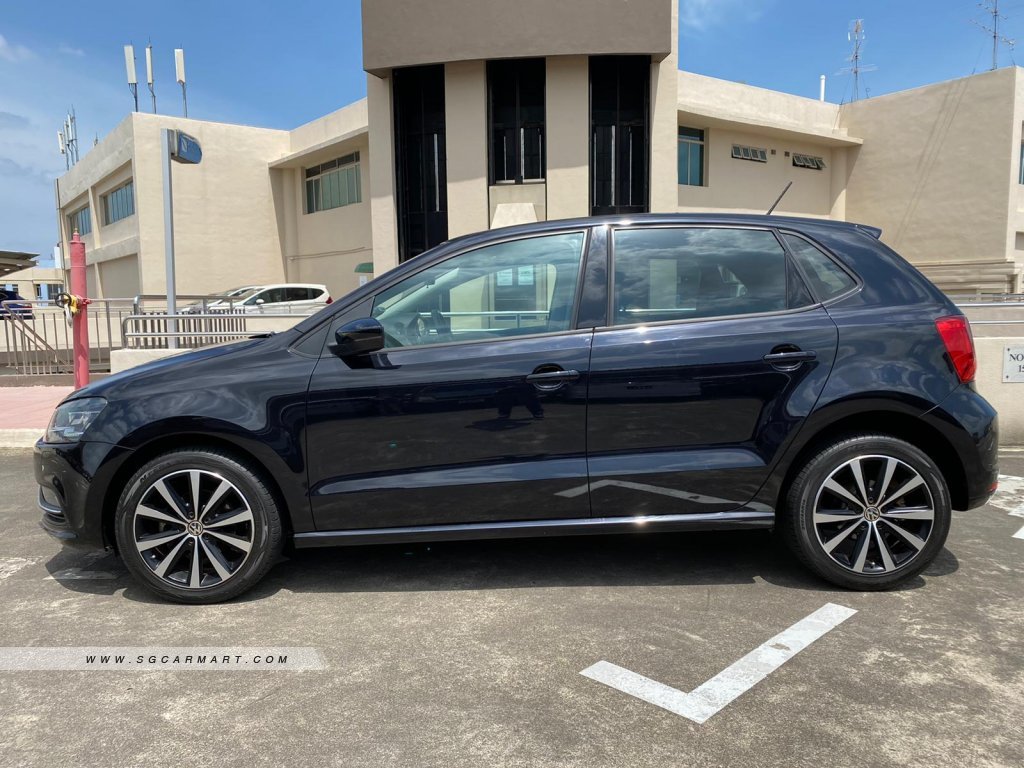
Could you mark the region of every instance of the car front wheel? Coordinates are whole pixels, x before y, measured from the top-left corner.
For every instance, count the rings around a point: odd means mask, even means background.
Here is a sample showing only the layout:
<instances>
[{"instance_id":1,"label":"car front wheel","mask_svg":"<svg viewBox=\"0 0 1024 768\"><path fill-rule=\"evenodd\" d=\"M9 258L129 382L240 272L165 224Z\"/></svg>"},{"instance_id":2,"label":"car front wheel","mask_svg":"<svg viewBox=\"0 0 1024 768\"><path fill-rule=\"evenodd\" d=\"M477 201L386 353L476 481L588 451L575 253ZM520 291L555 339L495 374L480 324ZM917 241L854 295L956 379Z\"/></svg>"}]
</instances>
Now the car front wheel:
<instances>
[{"instance_id":1,"label":"car front wheel","mask_svg":"<svg viewBox=\"0 0 1024 768\"><path fill-rule=\"evenodd\" d=\"M862 590L882 590L904 582L921 572L943 548L950 526L951 506L947 485L939 469L927 454L907 442L885 435L857 435L832 443L812 457L795 478L788 493L780 524L790 548L814 571L835 585Z\"/></svg>"},{"instance_id":2,"label":"car front wheel","mask_svg":"<svg viewBox=\"0 0 1024 768\"><path fill-rule=\"evenodd\" d=\"M121 556L134 577L162 598L185 603L213 603L231 599L252 587L266 574L281 552L283 541L280 517L275 499L258 473L229 454L214 450L190 449L170 452L153 459L135 473L122 494L115 517L116 538Z\"/></svg>"}]
</instances>

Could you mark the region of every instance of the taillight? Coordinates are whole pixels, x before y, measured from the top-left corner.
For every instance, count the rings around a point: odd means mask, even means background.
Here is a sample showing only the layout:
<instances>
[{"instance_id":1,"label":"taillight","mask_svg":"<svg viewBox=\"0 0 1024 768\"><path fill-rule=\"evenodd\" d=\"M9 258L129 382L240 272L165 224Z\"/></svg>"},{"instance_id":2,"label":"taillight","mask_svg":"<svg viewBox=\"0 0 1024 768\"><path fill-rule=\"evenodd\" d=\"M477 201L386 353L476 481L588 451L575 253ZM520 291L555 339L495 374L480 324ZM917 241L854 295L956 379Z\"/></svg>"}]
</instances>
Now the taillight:
<instances>
[{"instance_id":1,"label":"taillight","mask_svg":"<svg viewBox=\"0 0 1024 768\"><path fill-rule=\"evenodd\" d=\"M975 350L970 325L966 317L962 316L939 317L935 322L936 327L943 341L952 363L961 382L969 382L974 380L977 366Z\"/></svg>"},{"instance_id":2,"label":"taillight","mask_svg":"<svg viewBox=\"0 0 1024 768\"><path fill-rule=\"evenodd\" d=\"M326 304L331 304L333 301L332 297L328 295L327 299L326 300Z\"/></svg>"}]
</instances>

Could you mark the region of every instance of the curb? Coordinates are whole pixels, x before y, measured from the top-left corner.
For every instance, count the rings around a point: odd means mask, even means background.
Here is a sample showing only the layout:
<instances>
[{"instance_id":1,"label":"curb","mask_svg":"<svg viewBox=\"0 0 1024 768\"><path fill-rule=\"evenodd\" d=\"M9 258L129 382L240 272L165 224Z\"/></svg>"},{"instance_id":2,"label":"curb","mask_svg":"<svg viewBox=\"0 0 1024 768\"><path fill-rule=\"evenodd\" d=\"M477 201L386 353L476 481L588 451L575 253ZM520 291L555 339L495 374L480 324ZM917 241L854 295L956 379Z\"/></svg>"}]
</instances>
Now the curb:
<instances>
[{"instance_id":1,"label":"curb","mask_svg":"<svg viewBox=\"0 0 1024 768\"><path fill-rule=\"evenodd\" d=\"M45 432L45 428L31 428L27 429L0 429L0 449L5 448L32 448L35 444Z\"/></svg>"}]
</instances>

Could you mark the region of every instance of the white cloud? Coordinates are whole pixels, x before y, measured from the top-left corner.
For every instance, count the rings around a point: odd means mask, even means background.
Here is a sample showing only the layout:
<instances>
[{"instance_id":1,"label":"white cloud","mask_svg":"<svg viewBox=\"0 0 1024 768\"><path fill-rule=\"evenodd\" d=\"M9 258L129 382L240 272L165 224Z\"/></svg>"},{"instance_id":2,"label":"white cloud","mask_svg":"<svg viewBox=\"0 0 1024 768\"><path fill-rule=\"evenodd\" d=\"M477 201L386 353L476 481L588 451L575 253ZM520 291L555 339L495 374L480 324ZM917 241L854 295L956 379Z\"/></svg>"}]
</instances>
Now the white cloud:
<instances>
[{"instance_id":1,"label":"white cloud","mask_svg":"<svg viewBox=\"0 0 1024 768\"><path fill-rule=\"evenodd\" d=\"M0 60L4 60L15 63L33 58L34 54L30 49L22 45L9 43L4 36L0 33Z\"/></svg>"},{"instance_id":2,"label":"white cloud","mask_svg":"<svg viewBox=\"0 0 1024 768\"><path fill-rule=\"evenodd\" d=\"M58 52L64 55L79 57L85 56L85 50L65 44L61 44L58 48Z\"/></svg>"},{"instance_id":3,"label":"white cloud","mask_svg":"<svg viewBox=\"0 0 1024 768\"><path fill-rule=\"evenodd\" d=\"M757 20L762 16L770 0L680 0L680 20L683 34L698 33L728 23L749 23Z\"/></svg>"}]
</instances>

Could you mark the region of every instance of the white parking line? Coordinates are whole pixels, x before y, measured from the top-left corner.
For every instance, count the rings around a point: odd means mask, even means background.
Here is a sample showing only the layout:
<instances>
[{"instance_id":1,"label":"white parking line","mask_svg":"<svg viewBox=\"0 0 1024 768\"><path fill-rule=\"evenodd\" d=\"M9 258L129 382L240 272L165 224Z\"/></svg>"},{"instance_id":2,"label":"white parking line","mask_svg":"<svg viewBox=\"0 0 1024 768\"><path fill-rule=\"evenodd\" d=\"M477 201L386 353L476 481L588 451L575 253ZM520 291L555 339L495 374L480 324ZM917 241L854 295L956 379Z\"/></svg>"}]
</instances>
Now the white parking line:
<instances>
[{"instance_id":1,"label":"white parking line","mask_svg":"<svg viewBox=\"0 0 1024 768\"><path fill-rule=\"evenodd\" d=\"M46 576L43 580L55 580L66 581L75 580L112 580L118 578L118 574L106 571L90 570L91 566L109 557L109 553L101 551L82 556L78 558L82 565L58 570Z\"/></svg>"},{"instance_id":2,"label":"white parking line","mask_svg":"<svg viewBox=\"0 0 1024 768\"><path fill-rule=\"evenodd\" d=\"M0 582L11 576L26 566L34 563L36 559L32 558L12 557L4 557L0 559Z\"/></svg>"},{"instance_id":3,"label":"white parking line","mask_svg":"<svg viewBox=\"0 0 1024 768\"><path fill-rule=\"evenodd\" d=\"M769 640L690 693L686 693L605 661L600 661L584 670L580 674L691 720L700 725L766 677L799 652L856 613L854 609L829 603Z\"/></svg>"},{"instance_id":4,"label":"white parking line","mask_svg":"<svg viewBox=\"0 0 1024 768\"><path fill-rule=\"evenodd\" d=\"M989 502L993 506L1008 512L1011 516L1024 517L1024 478L1006 475L998 475L999 487ZM1024 540L1024 528L1020 528L1012 537Z\"/></svg>"}]
</instances>

